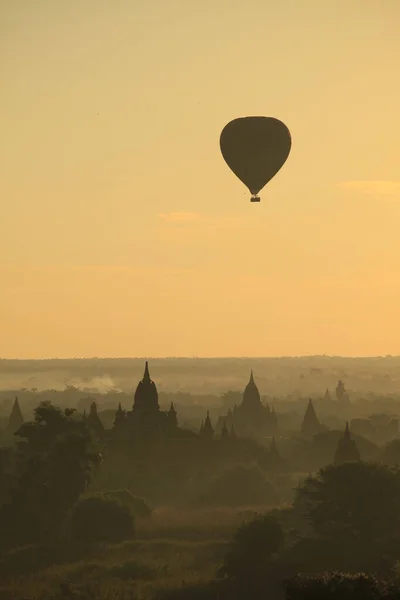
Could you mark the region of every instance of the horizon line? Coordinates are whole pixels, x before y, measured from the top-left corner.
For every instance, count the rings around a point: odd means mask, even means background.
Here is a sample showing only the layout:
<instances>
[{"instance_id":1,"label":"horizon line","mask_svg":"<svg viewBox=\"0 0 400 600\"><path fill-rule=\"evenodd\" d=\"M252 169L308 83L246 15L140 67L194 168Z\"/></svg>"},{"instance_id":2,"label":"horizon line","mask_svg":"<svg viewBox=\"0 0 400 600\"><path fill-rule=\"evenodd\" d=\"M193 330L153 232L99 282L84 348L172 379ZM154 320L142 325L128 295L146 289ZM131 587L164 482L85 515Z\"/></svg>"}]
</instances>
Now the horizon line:
<instances>
[{"instance_id":1,"label":"horizon line","mask_svg":"<svg viewBox=\"0 0 400 600\"><path fill-rule=\"evenodd\" d=\"M350 355L328 354L271 355L255 356L248 355L206 356L199 356L195 355L189 356L178 355L166 356L95 356L55 357L0 357L0 362L13 361L22 361L26 362L31 361L53 361L94 360L192 360L250 360L293 359L316 358L327 358L332 359L336 358L345 359L367 359L400 358L400 354L389 354L363 355Z\"/></svg>"}]
</instances>

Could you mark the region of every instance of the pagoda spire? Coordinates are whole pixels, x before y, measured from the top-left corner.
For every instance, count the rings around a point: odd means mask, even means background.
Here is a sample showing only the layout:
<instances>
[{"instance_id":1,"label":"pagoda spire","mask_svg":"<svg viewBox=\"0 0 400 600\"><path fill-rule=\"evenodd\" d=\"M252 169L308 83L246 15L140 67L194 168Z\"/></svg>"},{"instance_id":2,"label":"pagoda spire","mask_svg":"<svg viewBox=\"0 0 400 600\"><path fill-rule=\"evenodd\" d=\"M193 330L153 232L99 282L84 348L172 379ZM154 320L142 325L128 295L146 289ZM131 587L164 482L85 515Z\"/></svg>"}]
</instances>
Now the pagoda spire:
<instances>
[{"instance_id":1,"label":"pagoda spire","mask_svg":"<svg viewBox=\"0 0 400 600\"><path fill-rule=\"evenodd\" d=\"M339 440L334 457L334 464L341 464L349 462L356 462L360 461L360 455L355 441L351 439L351 436L348 424L346 421L346 426L345 431L343 437Z\"/></svg>"},{"instance_id":2,"label":"pagoda spire","mask_svg":"<svg viewBox=\"0 0 400 600\"><path fill-rule=\"evenodd\" d=\"M148 361L146 361L143 377L136 389L134 397L134 410L159 410L158 395L157 389L155 383L151 380L148 365Z\"/></svg>"},{"instance_id":3,"label":"pagoda spire","mask_svg":"<svg viewBox=\"0 0 400 600\"><path fill-rule=\"evenodd\" d=\"M8 425L8 430L13 433L14 433L20 428L24 421L20 407L18 398L16 395L15 398L11 413L9 418Z\"/></svg>"},{"instance_id":4,"label":"pagoda spire","mask_svg":"<svg viewBox=\"0 0 400 600\"><path fill-rule=\"evenodd\" d=\"M245 407L250 410L262 408L261 397L257 386L254 380L253 370L251 370L249 381L244 391L243 396L241 407Z\"/></svg>"},{"instance_id":5,"label":"pagoda spire","mask_svg":"<svg viewBox=\"0 0 400 600\"><path fill-rule=\"evenodd\" d=\"M214 435L214 431L212 426L211 421L209 414L209 410L207 410L207 414L202 431L202 438L211 440L212 439Z\"/></svg>"},{"instance_id":6,"label":"pagoda spire","mask_svg":"<svg viewBox=\"0 0 400 600\"><path fill-rule=\"evenodd\" d=\"M320 428L320 423L316 414L311 398L310 397L308 404L303 420L301 430L303 435L310 436L310 437L314 435L319 432Z\"/></svg>"},{"instance_id":7,"label":"pagoda spire","mask_svg":"<svg viewBox=\"0 0 400 600\"><path fill-rule=\"evenodd\" d=\"M90 412L87 418L87 422L89 426L99 438L104 432L104 426L98 414L97 409L97 404L94 400L90 406Z\"/></svg>"},{"instance_id":8,"label":"pagoda spire","mask_svg":"<svg viewBox=\"0 0 400 600\"><path fill-rule=\"evenodd\" d=\"M122 409L121 402L119 402L118 407L115 414L114 425L114 427L120 427L123 422L124 422L126 418L126 414L125 410Z\"/></svg>"},{"instance_id":9,"label":"pagoda spire","mask_svg":"<svg viewBox=\"0 0 400 600\"><path fill-rule=\"evenodd\" d=\"M169 411L167 413L167 417L169 425L172 429L176 428L178 424L177 416L177 412L174 406L174 402L171 402Z\"/></svg>"},{"instance_id":10,"label":"pagoda spire","mask_svg":"<svg viewBox=\"0 0 400 600\"><path fill-rule=\"evenodd\" d=\"M148 383L151 381L148 364L148 361L145 362L145 367L143 379L144 382Z\"/></svg>"}]
</instances>

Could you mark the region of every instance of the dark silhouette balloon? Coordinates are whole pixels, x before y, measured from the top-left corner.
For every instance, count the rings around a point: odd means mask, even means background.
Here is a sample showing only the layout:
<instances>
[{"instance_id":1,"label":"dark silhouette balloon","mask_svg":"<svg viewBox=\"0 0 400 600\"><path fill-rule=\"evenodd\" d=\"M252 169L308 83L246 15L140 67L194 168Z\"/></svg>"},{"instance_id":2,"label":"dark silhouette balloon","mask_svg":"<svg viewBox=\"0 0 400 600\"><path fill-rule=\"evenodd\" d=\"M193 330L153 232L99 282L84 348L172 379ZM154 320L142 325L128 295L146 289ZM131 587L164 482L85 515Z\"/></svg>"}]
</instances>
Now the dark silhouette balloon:
<instances>
[{"instance_id":1,"label":"dark silhouette balloon","mask_svg":"<svg viewBox=\"0 0 400 600\"><path fill-rule=\"evenodd\" d=\"M252 116L235 119L228 123L222 131L220 138L220 147L224 159L233 172L248 188L252 195L251 202L260 202L258 194L263 187L274 177L284 164L288 157L291 149L291 136L289 130L284 123L277 119L270 117L263 117Z\"/></svg>"}]
</instances>

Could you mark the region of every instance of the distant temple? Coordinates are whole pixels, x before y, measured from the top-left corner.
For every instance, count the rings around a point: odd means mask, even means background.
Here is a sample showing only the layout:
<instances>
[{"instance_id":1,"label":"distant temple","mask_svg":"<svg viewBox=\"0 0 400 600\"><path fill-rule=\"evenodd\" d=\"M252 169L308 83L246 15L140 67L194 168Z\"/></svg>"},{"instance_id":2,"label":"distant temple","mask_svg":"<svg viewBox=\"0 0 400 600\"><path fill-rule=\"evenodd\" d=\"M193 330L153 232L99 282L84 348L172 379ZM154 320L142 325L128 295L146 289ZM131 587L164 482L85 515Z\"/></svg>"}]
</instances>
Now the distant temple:
<instances>
[{"instance_id":1,"label":"distant temple","mask_svg":"<svg viewBox=\"0 0 400 600\"><path fill-rule=\"evenodd\" d=\"M277 416L273 407L272 412L269 407L264 405L261 401L259 390L254 380L253 371L251 372L249 381L244 391L241 404L230 409L226 415L219 417L216 427L216 430L221 436L225 426L228 431L233 429L235 435L242 437L268 437L274 435L278 432L279 426Z\"/></svg>"},{"instance_id":2,"label":"distant temple","mask_svg":"<svg viewBox=\"0 0 400 600\"><path fill-rule=\"evenodd\" d=\"M104 433L104 427L102 422L97 412L97 406L95 401L93 401L90 407L90 412L88 417L87 415L87 422L89 426L93 431L97 437L101 437Z\"/></svg>"},{"instance_id":3,"label":"distant temple","mask_svg":"<svg viewBox=\"0 0 400 600\"><path fill-rule=\"evenodd\" d=\"M15 397L13 407L6 428L6 433L9 435L13 435L22 425L24 421L20 406L19 404L18 397Z\"/></svg>"},{"instance_id":4,"label":"distant temple","mask_svg":"<svg viewBox=\"0 0 400 600\"><path fill-rule=\"evenodd\" d=\"M156 384L151 380L147 361L146 360L144 374L142 379L138 385L134 397L133 414L147 413L154 413L159 410L158 395Z\"/></svg>"},{"instance_id":5,"label":"distant temple","mask_svg":"<svg viewBox=\"0 0 400 600\"><path fill-rule=\"evenodd\" d=\"M177 413L173 403L171 403L169 410L165 411L160 410L157 388L155 382L151 379L149 369L148 362L146 361L143 377L138 384L134 396L134 400L131 412L123 410L120 403L115 413L113 429L112 432L115 437L121 436L125 439L148 440L165 436L173 435L184 431L179 429L178 424ZM94 431L99 435L102 433L97 412L96 404L94 402L91 407L91 412L88 418L88 421Z\"/></svg>"},{"instance_id":6,"label":"distant temple","mask_svg":"<svg viewBox=\"0 0 400 600\"><path fill-rule=\"evenodd\" d=\"M351 435L349 429L348 423L347 422L343 438L340 439L335 453L334 460L335 465L341 464L349 462L356 462L360 461L360 455L356 445L355 441L351 439Z\"/></svg>"},{"instance_id":7,"label":"distant temple","mask_svg":"<svg viewBox=\"0 0 400 600\"><path fill-rule=\"evenodd\" d=\"M311 399L309 399L308 405L302 422L301 431L302 435L307 437L311 437L321 431L321 425L317 416Z\"/></svg>"},{"instance_id":8,"label":"distant temple","mask_svg":"<svg viewBox=\"0 0 400 600\"><path fill-rule=\"evenodd\" d=\"M214 435L214 430L212 426L209 414L209 411L207 411L207 415L205 420L201 425L199 433L199 437L205 440L209 441L213 439Z\"/></svg>"},{"instance_id":9,"label":"distant temple","mask_svg":"<svg viewBox=\"0 0 400 600\"><path fill-rule=\"evenodd\" d=\"M112 430L105 430L97 411L96 401L91 402L90 413L86 417L88 424L98 438L133 440L147 442L153 439L197 437L195 433L180 428L178 422L178 414L172 402L168 410L160 410L157 387L150 375L148 362L146 360L143 376L136 387L131 410L124 410L120 403L116 411ZM211 421L209 411L201 424L198 436L199 440L209 441L216 440L226 441L241 438L274 438L279 432L279 423L275 409L263 404L259 390L254 379L253 371L251 371L249 380L244 390L240 404L234 406L224 415L220 415L215 425ZM310 398L302 421L301 432L304 437L311 438L326 428L322 426L317 416L312 400ZM347 438L350 434L346 433L337 452L338 460L344 461L343 456L358 457L358 452L353 441ZM270 461L275 467L282 466L284 462L278 451L274 439L270 449ZM10 420L16 427L23 423L17 399ZM339 381L336 391L337 398L347 397L343 383ZM328 389L325 395L326 400L330 398Z\"/></svg>"},{"instance_id":10,"label":"distant temple","mask_svg":"<svg viewBox=\"0 0 400 600\"><path fill-rule=\"evenodd\" d=\"M147 360L143 376L136 388L132 410L124 410L120 403L115 413L112 431L105 432L104 427L98 415L96 401L92 402L89 415L84 417L97 437L110 436L115 439L119 436L126 440L130 438L148 440L157 437L192 437L193 433L180 428L178 424L178 415L172 402L168 411L160 410L157 387L155 383L151 378ZM223 440L235 440L239 437L270 437L276 434L279 429L278 419L274 408L270 409L261 402L260 394L251 371L249 382L244 391L241 404L229 409L226 415L220 416L214 428L208 411L205 419L201 424L199 435L200 439L211 441L215 438Z\"/></svg>"},{"instance_id":11,"label":"distant temple","mask_svg":"<svg viewBox=\"0 0 400 600\"><path fill-rule=\"evenodd\" d=\"M345 389L344 383L340 380L339 379L335 392L338 403L339 402L343 405L349 405L350 403L350 399L348 394L346 390Z\"/></svg>"}]
</instances>

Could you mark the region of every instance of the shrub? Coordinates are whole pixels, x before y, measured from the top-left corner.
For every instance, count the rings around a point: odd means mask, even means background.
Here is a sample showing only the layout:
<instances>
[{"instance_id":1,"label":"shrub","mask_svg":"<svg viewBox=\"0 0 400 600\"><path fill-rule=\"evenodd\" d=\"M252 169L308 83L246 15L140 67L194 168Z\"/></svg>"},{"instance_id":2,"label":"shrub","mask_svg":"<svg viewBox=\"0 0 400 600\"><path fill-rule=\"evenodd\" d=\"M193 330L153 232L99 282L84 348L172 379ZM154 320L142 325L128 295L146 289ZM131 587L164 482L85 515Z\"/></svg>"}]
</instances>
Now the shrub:
<instances>
[{"instance_id":1,"label":"shrub","mask_svg":"<svg viewBox=\"0 0 400 600\"><path fill-rule=\"evenodd\" d=\"M143 498L134 496L129 490L125 489L120 489L116 490L105 491L103 495L112 499L119 501L120 503L129 507L134 515L141 518L146 518L152 516L152 510Z\"/></svg>"},{"instance_id":2,"label":"shrub","mask_svg":"<svg viewBox=\"0 0 400 600\"><path fill-rule=\"evenodd\" d=\"M358 599L367 600L396 600L399 596L399 590L396 585L378 581L375 577L366 575L365 573L353 574L333 572L320 575L312 576L299 575L290 580L286 584L286 600L354 600Z\"/></svg>"},{"instance_id":3,"label":"shrub","mask_svg":"<svg viewBox=\"0 0 400 600\"><path fill-rule=\"evenodd\" d=\"M241 526L237 531L232 544L225 558L224 564L217 574L221 577L226 577L248 585L250 581L256 584L263 582L272 563L272 560L283 544L284 538L282 527L276 518L270 515L257 516L254 520L253 520Z\"/></svg>"},{"instance_id":4,"label":"shrub","mask_svg":"<svg viewBox=\"0 0 400 600\"><path fill-rule=\"evenodd\" d=\"M134 520L132 512L129 507L116 500L109 497L97 494L93 496L84 498L76 503L73 509L71 519L71 535L74 540L89 542L112 541L120 541L126 539L132 538L134 533Z\"/></svg>"}]
</instances>

